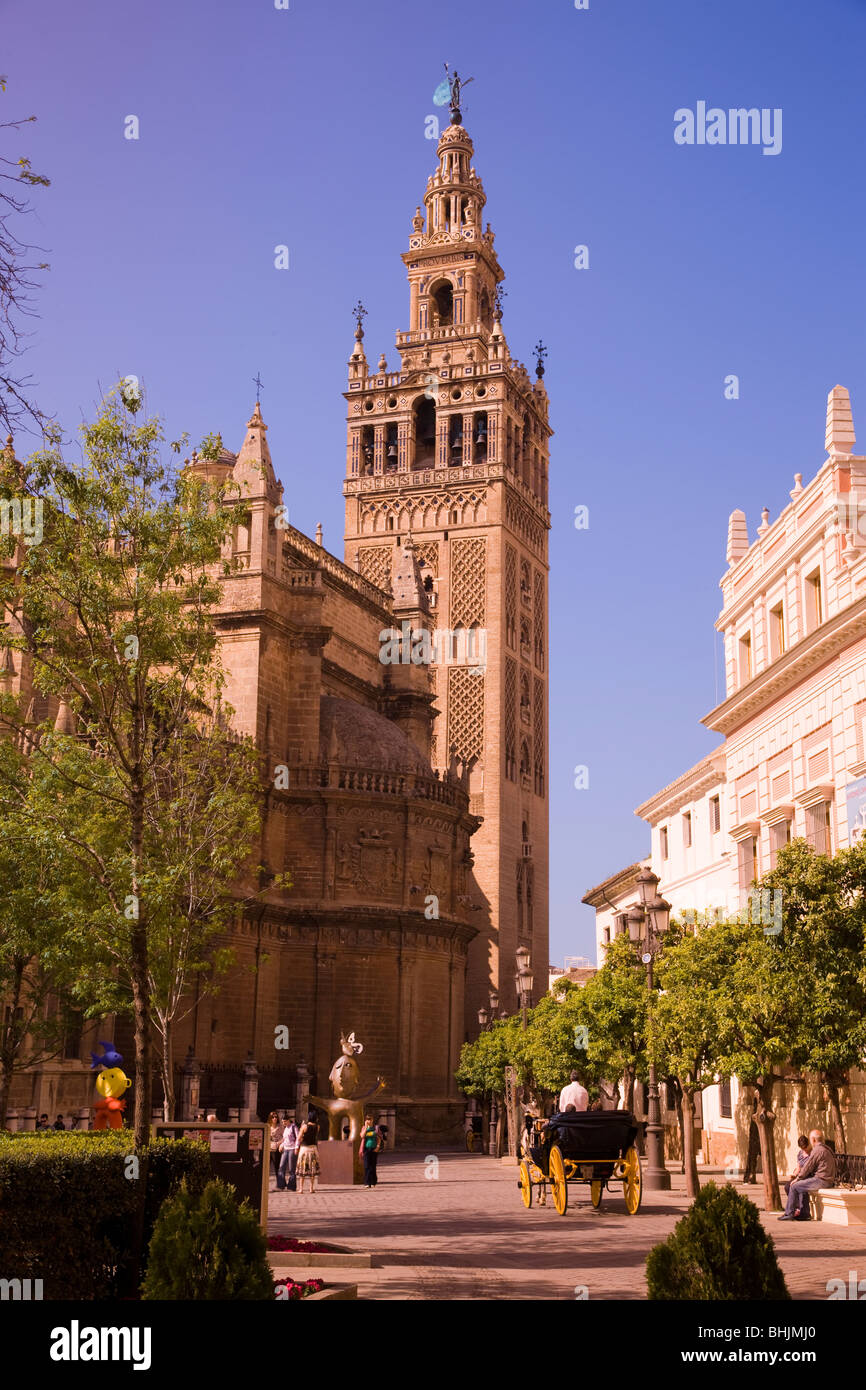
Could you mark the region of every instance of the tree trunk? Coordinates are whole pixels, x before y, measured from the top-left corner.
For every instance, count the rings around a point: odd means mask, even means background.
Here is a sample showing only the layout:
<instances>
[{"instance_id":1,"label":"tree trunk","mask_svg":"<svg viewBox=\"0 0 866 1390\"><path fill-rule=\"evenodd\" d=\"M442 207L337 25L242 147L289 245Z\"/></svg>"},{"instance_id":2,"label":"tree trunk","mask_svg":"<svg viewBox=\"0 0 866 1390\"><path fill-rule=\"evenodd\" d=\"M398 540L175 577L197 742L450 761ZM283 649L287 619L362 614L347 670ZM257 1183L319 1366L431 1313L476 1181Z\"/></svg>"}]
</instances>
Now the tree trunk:
<instances>
[{"instance_id":1,"label":"tree trunk","mask_svg":"<svg viewBox=\"0 0 866 1390\"><path fill-rule=\"evenodd\" d=\"M145 1148L149 1142L152 1105L152 1067L146 912L141 891L140 877L143 855L144 825L144 797L143 790L139 784L133 786L130 809L131 813L131 879L133 923L130 940L131 948L131 977L134 1013L136 1080L134 1104L134 1130L136 1149Z\"/></svg>"},{"instance_id":2,"label":"tree trunk","mask_svg":"<svg viewBox=\"0 0 866 1390\"><path fill-rule=\"evenodd\" d=\"M837 1153L847 1153L846 1141L839 1096L839 1084L838 1079L830 1074L825 1074L825 1083L833 1117L834 1133L834 1140Z\"/></svg>"},{"instance_id":3,"label":"tree trunk","mask_svg":"<svg viewBox=\"0 0 866 1390\"><path fill-rule=\"evenodd\" d=\"M700 1189L699 1177L696 1160L694 1119L695 1115L694 1091L683 1084L681 1106L684 1171L686 1179L686 1194L691 1200L698 1196Z\"/></svg>"},{"instance_id":4,"label":"tree trunk","mask_svg":"<svg viewBox=\"0 0 866 1390\"><path fill-rule=\"evenodd\" d=\"M5 1052L0 1058L0 1130L5 1129L12 1076L13 1058L5 1056Z\"/></svg>"},{"instance_id":5,"label":"tree trunk","mask_svg":"<svg viewBox=\"0 0 866 1390\"><path fill-rule=\"evenodd\" d=\"M633 1109L634 1090L635 1082L635 1068L627 1068L624 1075L624 1101L623 1108L630 1113Z\"/></svg>"},{"instance_id":6,"label":"tree trunk","mask_svg":"<svg viewBox=\"0 0 866 1390\"><path fill-rule=\"evenodd\" d=\"M504 1098L503 1097L497 1109L497 1116L495 1142L495 1157L501 1157L504 1149L504 1140L506 1117L506 1110Z\"/></svg>"},{"instance_id":7,"label":"tree trunk","mask_svg":"<svg viewBox=\"0 0 866 1390\"><path fill-rule=\"evenodd\" d=\"M782 1211L782 1204L777 1169L774 1131L775 1115L771 1109L775 1077L764 1077L758 1087L759 1103L756 1119L759 1135L763 1173L764 1195L764 1210L769 1211Z\"/></svg>"},{"instance_id":8,"label":"tree trunk","mask_svg":"<svg viewBox=\"0 0 866 1390\"><path fill-rule=\"evenodd\" d=\"M482 1098L482 1153L489 1154L490 1127L490 1102L489 1093L485 1093Z\"/></svg>"},{"instance_id":9,"label":"tree trunk","mask_svg":"<svg viewBox=\"0 0 866 1390\"><path fill-rule=\"evenodd\" d=\"M175 1109L176 1099L174 1089L173 1049L173 1035L171 1023L166 1022L163 1031L163 1041L161 1067L164 1094L163 1105L163 1117L165 1121L172 1121L175 1117Z\"/></svg>"},{"instance_id":10,"label":"tree trunk","mask_svg":"<svg viewBox=\"0 0 866 1390\"><path fill-rule=\"evenodd\" d=\"M685 1155L685 1134L683 1108L683 1089L678 1078L673 1078L676 1113L681 1145L681 1173L685 1174L686 1170Z\"/></svg>"}]
</instances>

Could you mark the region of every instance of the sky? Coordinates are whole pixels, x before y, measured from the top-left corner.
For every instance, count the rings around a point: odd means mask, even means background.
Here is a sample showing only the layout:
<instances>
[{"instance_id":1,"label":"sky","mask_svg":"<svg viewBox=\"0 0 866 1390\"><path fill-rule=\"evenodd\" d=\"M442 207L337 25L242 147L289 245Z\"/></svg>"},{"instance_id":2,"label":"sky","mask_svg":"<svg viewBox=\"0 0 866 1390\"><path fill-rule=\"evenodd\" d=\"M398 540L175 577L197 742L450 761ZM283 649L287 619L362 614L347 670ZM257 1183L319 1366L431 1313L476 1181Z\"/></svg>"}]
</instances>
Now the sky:
<instances>
[{"instance_id":1,"label":"sky","mask_svg":"<svg viewBox=\"0 0 866 1390\"><path fill-rule=\"evenodd\" d=\"M441 3L264 0L149 0L145 7L0 0L1 119L37 115L37 123L0 134L3 150L51 178L21 229L51 263L37 295L26 362L41 407L56 414L71 438L119 376L138 375L170 438L219 431L230 448L240 447L260 374L269 441L293 523L342 556L346 362L353 343L352 305L364 299L367 358L397 364L393 335L408 326L408 286L400 257L436 155L426 134L445 60L473 79L463 106L507 288L503 326L513 356L529 364L539 335L549 347L545 380L551 401L550 796L551 835L550 960L595 953L593 912L579 901L590 887L647 852L650 833L633 808L707 754L718 741L699 721L724 696L717 619L729 512L743 508L753 540L763 506L781 512L797 471L807 480L822 465L826 395L837 382L850 388L856 428L866 442L864 87L866 0L729 0L724 4L634 0L479 0ZM676 142L699 103L722 110L751 106L768 112L766 144ZM275 247L288 246L288 269L275 268ZM574 528L575 507L588 507L588 528ZM588 768L588 787L575 789L575 767ZM575 247L588 247L588 266L575 268ZM19 455L36 445L20 434Z\"/></svg>"}]
</instances>

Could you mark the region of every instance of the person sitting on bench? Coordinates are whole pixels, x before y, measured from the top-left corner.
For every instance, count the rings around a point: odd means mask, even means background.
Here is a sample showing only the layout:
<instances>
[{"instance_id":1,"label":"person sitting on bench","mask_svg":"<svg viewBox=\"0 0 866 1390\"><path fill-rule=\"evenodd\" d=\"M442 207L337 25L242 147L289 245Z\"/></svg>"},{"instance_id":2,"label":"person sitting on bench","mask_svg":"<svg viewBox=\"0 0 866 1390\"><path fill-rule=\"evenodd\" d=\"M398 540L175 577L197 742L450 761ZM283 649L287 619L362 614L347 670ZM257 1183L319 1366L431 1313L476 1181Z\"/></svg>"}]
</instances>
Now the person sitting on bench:
<instances>
[{"instance_id":1,"label":"person sitting on bench","mask_svg":"<svg viewBox=\"0 0 866 1390\"><path fill-rule=\"evenodd\" d=\"M791 1182L785 1211L779 1220L810 1220L809 1205L809 1192L834 1186L836 1175L836 1160L833 1151L826 1146L821 1130L813 1129L809 1135L812 1151L800 1171L800 1176Z\"/></svg>"}]
</instances>

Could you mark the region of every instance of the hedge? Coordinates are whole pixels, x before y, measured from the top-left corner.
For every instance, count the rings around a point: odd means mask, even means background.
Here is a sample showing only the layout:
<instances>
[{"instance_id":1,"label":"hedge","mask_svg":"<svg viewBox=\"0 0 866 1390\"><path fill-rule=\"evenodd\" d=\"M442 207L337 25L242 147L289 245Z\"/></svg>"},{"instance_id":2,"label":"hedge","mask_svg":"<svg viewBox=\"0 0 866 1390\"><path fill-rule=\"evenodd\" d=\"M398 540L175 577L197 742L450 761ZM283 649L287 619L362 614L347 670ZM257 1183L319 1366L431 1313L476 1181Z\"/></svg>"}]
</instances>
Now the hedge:
<instances>
[{"instance_id":1,"label":"hedge","mask_svg":"<svg viewBox=\"0 0 866 1390\"><path fill-rule=\"evenodd\" d=\"M790 1299L772 1239L764 1229L757 1207L730 1184L720 1188L710 1181L701 1190L687 1213L677 1224L668 1239L652 1248L645 1259L649 1300L774 1301Z\"/></svg>"},{"instance_id":2,"label":"hedge","mask_svg":"<svg viewBox=\"0 0 866 1390\"><path fill-rule=\"evenodd\" d=\"M44 1299L117 1299L131 1260L135 1216L140 1195L133 1138L130 1130L95 1132L45 1132L13 1135L0 1133L0 1278L42 1278ZM145 1243L149 1239L161 1205L185 1177L191 1191L200 1192L211 1178L210 1157L206 1145L182 1139L154 1139L147 1149L147 1185L145 1197Z\"/></svg>"}]
</instances>

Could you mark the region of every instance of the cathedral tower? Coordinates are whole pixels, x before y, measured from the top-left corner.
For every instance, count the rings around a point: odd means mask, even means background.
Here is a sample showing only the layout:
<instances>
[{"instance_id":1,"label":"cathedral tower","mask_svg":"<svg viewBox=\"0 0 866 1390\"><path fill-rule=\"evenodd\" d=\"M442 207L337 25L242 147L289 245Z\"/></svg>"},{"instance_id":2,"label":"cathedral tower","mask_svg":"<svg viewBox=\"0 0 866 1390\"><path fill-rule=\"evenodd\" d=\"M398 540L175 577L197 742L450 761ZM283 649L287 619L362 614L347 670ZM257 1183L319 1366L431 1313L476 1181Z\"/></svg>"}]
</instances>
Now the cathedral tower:
<instances>
[{"instance_id":1,"label":"cathedral tower","mask_svg":"<svg viewBox=\"0 0 866 1390\"><path fill-rule=\"evenodd\" d=\"M484 821L472 840L479 935L470 947L466 1000L466 1031L475 1036L479 1007L490 1008L489 991L499 992L498 1010L516 1008L516 950L528 946L535 977L535 1000L546 990L548 961L547 642L549 423L541 348L535 381L509 351L502 327L500 268L490 227L481 229L486 196L472 162L473 145L454 104L451 123L438 140L438 164L412 221L408 252L403 254L410 286L408 331L397 333L398 370L389 370L383 353L374 371L365 357L360 305L355 345L349 362L345 553L347 563L381 587L390 584L396 550L411 536L429 597L436 636L429 675L436 711L432 763L444 771L454 759L470 767L471 810Z\"/></svg>"}]
</instances>

